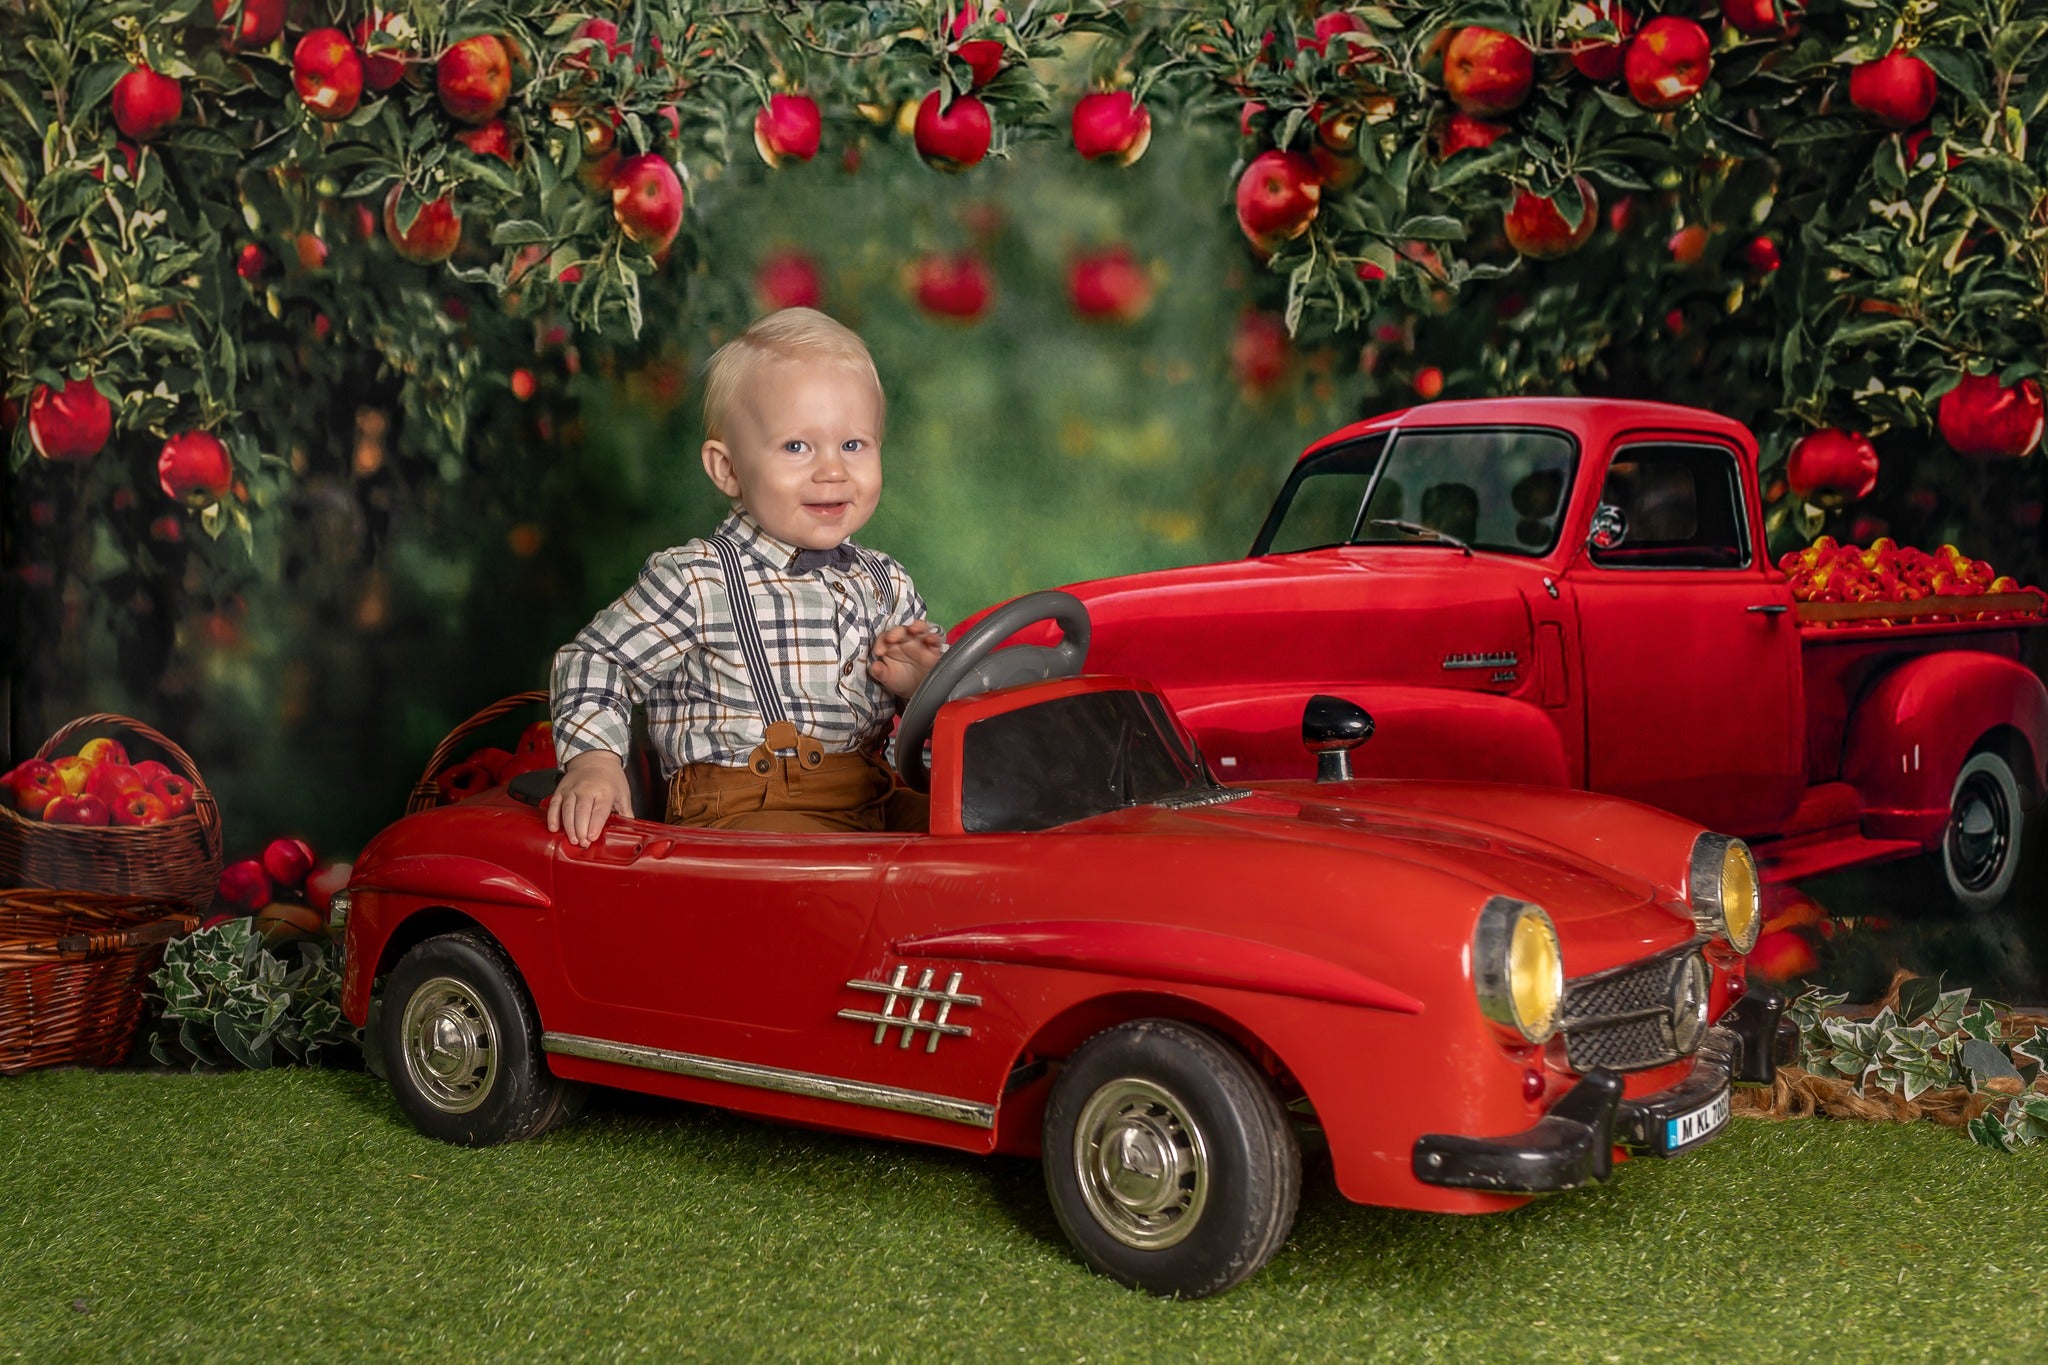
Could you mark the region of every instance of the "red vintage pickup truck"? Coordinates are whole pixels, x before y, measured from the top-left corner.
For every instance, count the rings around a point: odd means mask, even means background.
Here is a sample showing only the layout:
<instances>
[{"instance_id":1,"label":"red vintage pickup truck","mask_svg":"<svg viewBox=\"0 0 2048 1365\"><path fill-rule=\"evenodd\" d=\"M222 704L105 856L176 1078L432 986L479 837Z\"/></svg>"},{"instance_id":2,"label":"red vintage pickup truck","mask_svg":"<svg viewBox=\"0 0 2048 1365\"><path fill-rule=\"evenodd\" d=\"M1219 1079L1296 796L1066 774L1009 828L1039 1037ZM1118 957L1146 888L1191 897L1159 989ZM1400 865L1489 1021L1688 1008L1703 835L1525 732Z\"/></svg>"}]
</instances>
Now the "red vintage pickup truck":
<instances>
[{"instance_id":1,"label":"red vintage pickup truck","mask_svg":"<svg viewBox=\"0 0 2048 1365\"><path fill-rule=\"evenodd\" d=\"M1924 852L1939 854L1958 902L1984 910L2022 894L2015 879L2035 825L2048 825L2048 693L2028 660L2044 644L2037 593L1892 608L1885 619L1798 601L1765 550L1756 440L1742 424L1696 409L1640 401L1520 398L1437 403L1356 423L1315 442L1297 461L1246 559L1077 584L1095 623L1091 668L1150 677L1168 693L1221 780L1309 776L1298 728L1308 696L1334 692L1367 708L1377 736L1353 757L1360 776L1447 777L1574 787L1638 799L1751 842L1768 878L1781 881Z\"/></svg>"}]
</instances>

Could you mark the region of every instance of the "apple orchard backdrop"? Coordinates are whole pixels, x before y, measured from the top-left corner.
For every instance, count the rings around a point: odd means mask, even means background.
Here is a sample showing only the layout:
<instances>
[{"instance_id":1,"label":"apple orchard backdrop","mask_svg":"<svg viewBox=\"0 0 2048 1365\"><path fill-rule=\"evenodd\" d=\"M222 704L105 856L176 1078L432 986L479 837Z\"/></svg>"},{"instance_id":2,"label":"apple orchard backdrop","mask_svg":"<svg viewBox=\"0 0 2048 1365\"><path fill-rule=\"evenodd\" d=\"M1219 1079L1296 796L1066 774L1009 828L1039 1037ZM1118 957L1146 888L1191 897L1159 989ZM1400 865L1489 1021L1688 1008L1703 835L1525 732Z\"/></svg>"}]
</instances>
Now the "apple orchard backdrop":
<instances>
[{"instance_id":1,"label":"apple orchard backdrop","mask_svg":"<svg viewBox=\"0 0 2048 1365\"><path fill-rule=\"evenodd\" d=\"M887 492L866 539L906 561L943 622L1033 586L1242 553L1292 456L1337 423L1437 396L1610 392L1701 404L1750 422L1763 438L1774 553L1836 542L1958 548L2028 585L2044 581L2039 371L2048 355L2048 14L2036 0L1886 0L1308 4L760 4L243 0L0 0L0 243L6 274L6 763L24 758L69 717L101 709L141 717L187 746L221 801L230 859L291 833L343 857L398 812L434 743L479 705L543 682L550 653L657 548L703 530L721 509L698 467L697 369L715 345L767 306L814 301L868 337L891 393ZM1943 950L1982 987L2017 960L2015 944L1981 937Z\"/></svg>"}]
</instances>

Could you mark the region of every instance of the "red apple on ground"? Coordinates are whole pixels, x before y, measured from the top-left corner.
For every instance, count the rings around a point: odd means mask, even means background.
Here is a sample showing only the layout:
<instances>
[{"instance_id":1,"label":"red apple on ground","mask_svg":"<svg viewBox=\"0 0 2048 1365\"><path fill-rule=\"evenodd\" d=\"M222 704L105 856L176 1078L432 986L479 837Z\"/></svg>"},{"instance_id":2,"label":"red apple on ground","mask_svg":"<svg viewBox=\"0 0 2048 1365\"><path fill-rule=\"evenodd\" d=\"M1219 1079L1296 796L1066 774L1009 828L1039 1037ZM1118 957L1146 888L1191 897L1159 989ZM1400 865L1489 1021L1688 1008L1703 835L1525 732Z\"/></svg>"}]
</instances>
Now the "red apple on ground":
<instances>
[{"instance_id":1,"label":"red apple on ground","mask_svg":"<svg viewBox=\"0 0 2048 1365\"><path fill-rule=\"evenodd\" d=\"M1240 315L1230 343L1231 370L1240 387L1250 396L1257 397L1273 389L1286 374L1290 353L1290 341L1283 317L1274 314L1248 309Z\"/></svg>"},{"instance_id":2,"label":"red apple on ground","mask_svg":"<svg viewBox=\"0 0 2048 1365\"><path fill-rule=\"evenodd\" d=\"M191 783L178 775L166 773L149 779L146 784L147 790L163 802L168 816L173 818L188 812L193 808L193 789Z\"/></svg>"},{"instance_id":3,"label":"red apple on ground","mask_svg":"<svg viewBox=\"0 0 2048 1365\"><path fill-rule=\"evenodd\" d=\"M337 28L319 28L307 32L294 47L292 65L294 87L301 99L317 118L330 121L344 119L357 109L365 84L362 60L347 36Z\"/></svg>"},{"instance_id":4,"label":"red apple on ground","mask_svg":"<svg viewBox=\"0 0 2048 1365\"><path fill-rule=\"evenodd\" d=\"M815 260L800 250L792 248L772 252L763 258L755 274L755 292L764 308L771 311L793 307L817 308L823 297L822 277Z\"/></svg>"},{"instance_id":5,"label":"red apple on ground","mask_svg":"<svg viewBox=\"0 0 2048 1365\"><path fill-rule=\"evenodd\" d=\"M286 0L242 0L239 18L231 29L223 33L223 43L232 48L254 49L267 46L282 32L285 21ZM226 27L229 13L236 0L212 0L212 9L216 19Z\"/></svg>"},{"instance_id":6,"label":"red apple on ground","mask_svg":"<svg viewBox=\"0 0 2048 1365\"><path fill-rule=\"evenodd\" d=\"M436 264L450 257L460 244L461 224L454 210L452 197L444 195L423 205L410 227L401 230L398 219L398 209L401 187L395 184L387 196L383 210L384 231L398 253L407 260L420 264Z\"/></svg>"},{"instance_id":7,"label":"red apple on ground","mask_svg":"<svg viewBox=\"0 0 2048 1365\"><path fill-rule=\"evenodd\" d=\"M803 94L776 94L757 112L754 122L754 138L757 151L765 163L777 168L787 160L810 161L820 146L822 123L819 107L814 100Z\"/></svg>"},{"instance_id":8,"label":"red apple on ground","mask_svg":"<svg viewBox=\"0 0 2048 1365\"><path fill-rule=\"evenodd\" d=\"M918 105L913 126L913 139L919 155L934 168L955 173L980 162L986 155L992 142L993 123L985 105L973 95L959 95L943 108L941 91L933 90Z\"/></svg>"},{"instance_id":9,"label":"red apple on ground","mask_svg":"<svg viewBox=\"0 0 2048 1365\"><path fill-rule=\"evenodd\" d=\"M2041 386L2034 378L2026 378L2009 387L2002 384L1996 374L1964 375L1958 385L1942 395L1937 408L1937 425L1948 444L1960 454L1979 459L2020 458L2031 452L2043 437L2044 403Z\"/></svg>"},{"instance_id":10,"label":"red apple on ground","mask_svg":"<svg viewBox=\"0 0 2048 1365\"><path fill-rule=\"evenodd\" d=\"M1269 149L1254 159L1240 178L1235 194L1236 214L1241 230L1258 251L1269 254L1286 241L1305 233L1319 210L1322 182L1313 161L1299 153Z\"/></svg>"},{"instance_id":11,"label":"red apple on ground","mask_svg":"<svg viewBox=\"0 0 2048 1365\"><path fill-rule=\"evenodd\" d=\"M1890 127L1904 129L1926 120L1937 98L1937 80L1932 66L1903 49L1896 49L1884 57L1854 66L1849 77L1849 98L1854 105Z\"/></svg>"},{"instance_id":12,"label":"red apple on ground","mask_svg":"<svg viewBox=\"0 0 2048 1365\"><path fill-rule=\"evenodd\" d=\"M1785 471L1790 492L1804 501L1837 505L1861 500L1875 488L1879 472L1879 458L1869 438L1858 432L1830 428L1813 431L1798 439L1789 454Z\"/></svg>"},{"instance_id":13,"label":"red apple on ground","mask_svg":"<svg viewBox=\"0 0 2048 1365\"><path fill-rule=\"evenodd\" d=\"M994 39L980 39L962 40L964 34L979 20L975 4L967 3L956 12L950 30L954 51L970 69L974 88L985 85L999 74L1004 56L1004 43ZM993 22L1003 23L1008 17L1002 9L995 9L990 17Z\"/></svg>"},{"instance_id":14,"label":"red apple on ground","mask_svg":"<svg viewBox=\"0 0 2048 1365\"><path fill-rule=\"evenodd\" d=\"M124 136L138 142L152 141L177 121L182 109L182 86L177 79L161 74L146 66L139 66L119 78L111 92L111 106L115 123Z\"/></svg>"},{"instance_id":15,"label":"red apple on ground","mask_svg":"<svg viewBox=\"0 0 2048 1365\"><path fill-rule=\"evenodd\" d=\"M1471 25L1458 31L1444 53L1443 84L1452 101L1465 112L1477 115L1499 115L1515 109L1526 100L1534 82L1534 56L1530 49L1516 36L1485 27Z\"/></svg>"},{"instance_id":16,"label":"red apple on ground","mask_svg":"<svg viewBox=\"0 0 2048 1365\"><path fill-rule=\"evenodd\" d=\"M157 824L171 817L162 799L145 789L138 788L124 793L109 803L113 823L122 826L144 826Z\"/></svg>"},{"instance_id":17,"label":"red apple on ground","mask_svg":"<svg viewBox=\"0 0 2048 1365\"><path fill-rule=\"evenodd\" d=\"M246 859L227 865L222 872L216 889L220 902L244 913L252 913L269 904L273 898L272 885L261 864L256 859Z\"/></svg>"},{"instance_id":18,"label":"red apple on ground","mask_svg":"<svg viewBox=\"0 0 2048 1365\"><path fill-rule=\"evenodd\" d=\"M1575 68L1590 80L1600 82L1611 80L1621 73L1626 45L1638 26L1636 16L1614 0L1606 0L1602 3L1582 7L1574 12L1586 16L1586 21L1603 20L1613 25L1619 37L1591 37L1573 41L1570 46L1571 59Z\"/></svg>"},{"instance_id":19,"label":"red apple on ground","mask_svg":"<svg viewBox=\"0 0 2048 1365\"><path fill-rule=\"evenodd\" d=\"M68 380L60 392L40 383L32 393L28 406L28 425L32 446L44 459L59 462L86 461L104 447L112 432L111 404L90 378Z\"/></svg>"},{"instance_id":20,"label":"red apple on ground","mask_svg":"<svg viewBox=\"0 0 2048 1365\"><path fill-rule=\"evenodd\" d=\"M305 885L305 893L308 905L324 915L330 911L332 899L335 893L347 885L353 869L351 863L335 863L315 871L308 876Z\"/></svg>"},{"instance_id":21,"label":"red apple on ground","mask_svg":"<svg viewBox=\"0 0 2048 1365\"><path fill-rule=\"evenodd\" d=\"M509 165L516 164L512 149L508 127L502 118L492 118L479 125L458 130L454 135L456 140L473 154L480 156L494 156Z\"/></svg>"},{"instance_id":22,"label":"red apple on ground","mask_svg":"<svg viewBox=\"0 0 2048 1365\"><path fill-rule=\"evenodd\" d=\"M233 481L232 461L224 445L209 432L186 432L171 437L165 442L158 459L159 484L169 498L189 508L200 509L216 503L229 492Z\"/></svg>"},{"instance_id":23,"label":"red apple on ground","mask_svg":"<svg viewBox=\"0 0 2048 1365\"><path fill-rule=\"evenodd\" d=\"M462 39L443 52L436 65L436 85L441 104L451 116L466 123L479 124L499 114L509 96L511 84L511 64L505 46L496 35L484 34Z\"/></svg>"},{"instance_id":24,"label":"red apple on ground","mask_svg":"<svg viewBox=\"0 0 2048 1365\"><path fill-rule=\"evenodd\" d=\"M44 808L41 819L50 824L93 826L105 826L111 823L113 813L103 799L88 792L57 797Z\"/></svg>"},{"instance_id":25,"label":"red apple on ground","mask_svg":"<svg viewBox=\"0 0 2048 1365\"><path fill-rule=\"evenodd\" d=\"M1797 32L1799 24L1793 12L1800 7L1795 0L1722 0L1721 6L1724 17L1730 26L1749 36L1789 36Z\"/></svg>"},{"instance_id":26,"label":"red apple on ground","mask_svg":"<svg viewBox=\"0 0 2048 1365\"><path fill-rule=\"evenodd\" d=\"M1110 161L1127 167L1141 157L1149 146L1152 128L1150 113L1143 104L1135 102L1128 90L1088 93L1077 102L1071 118L1071 133L1076 151L1086 159Z\"/></svg>"},{"instance_id":27,"label":"red apple on ground","mask_svg":"<svg viewBox=\"0 0 2048 1365\"><path fill-rule=\"evenodd\" d=\"M1439 157L1446 160L1465 150L1483 150L1511 131L1508 125L1481 119L1459 111L1451 114L1441 126L1439 137Z\"/></svg>"},{"instance_id":28,"label":"red apple on ground","mask_svg":"<svg viewBox=\"0 0 2048 1365\"><path fill-rule=\"evenodd\" d=\"M356 22L351 31L354 42L361 52L365 85L374 92L384 92L393 87L404 75L406 54L410 49L387 47L372 51L371 44L373 35L379 32L391 38L403 39L411 37L414 32L407 17L379 10Z\"/></svg>"},{"instance_id":29,"label":"red apple on ground","mask_svg":"<svg viewBox=\"0 0 2048 1365\"><path fill-rule=\"evenodd\" d=\"M1691 100L1704 86L1711 72L1711 39L1703 27L1689 19L1664 14L1645 23L1627 47L1622 70L1631 96L1642 108L1658 111L1674 109Z\"/></svg>"},{"instance_id":30,"label":"red apple on ground","mask_svg":"<svg viewBox=\"0 0 2048 1365\"><path fill-rule=\"evenodd\" d=\"M87 741L81 745L77 755L95 766L107 764L128 765L128 755L123 744L111 738L99 737Z\"/></svg>"},{"instance_id":31,"label":"red apple on ground","mask_svg":"<svg viewBox=\"0 0 2048 1365\"><path fill-rule=\"evenodd\" d=\"M291 889L299 887L315 865L316 859L312 848L303 839L282 837L272 841L264 850L260 861L264 871L280 888Z\"/></svg>"},{"instance_id":32,"label":"red apple on ground","mask_svg":"<svg viewBox=\"0 0 2048 1365\"><path fill-rule=\"evenodd\" d=\"M1576 226L1572 225L1556 201L1528 190L1521 191L1505 215L1504 228L1508 242L1519 254L1536 259L1555 259L1575 252L1589 241L1599 221L1599 203L1594 187L1583 177L1575 176L1572 181L1579 197L1579 217Z\"/></svg>"},{"instance_id":33,"label":"red apple on ground","mask_svg":"<svg viewBox=\"0 0 2048 1365\"><path fill-rule=\"evenodd\" d=\"M646 153L623 160L613 178L611 188L614 216L625 236L658 252L667 247L677 235L685 210L684 188L675 170L658 154Z\"/></svg>"},{"instance_id":34,"label":"red apple on ground","mask_svg":"<svg viewBox=\"0 0 2048 1365\"><path fill-rule=\"evenodd\" d=\"M939 317L963 321L975 321L987 310L994 292L993 276L987 265L971 251L951 254L929 254L919 259L911 268L911 289L917 304L927 312Z\"/></svg>"},{"instance_id":35,"label":"red apple on ground","mask_svg":"<svg viewBox=\"0 0 2048 1365\"><path fill-rule=\"evenodd\" d=\"M1083 318L1132 322L1145 313L1152 302L1153 284L1150 274L1127 246L1120 245L1075 256L1068 268L1069 295L1076 313Z\"/></svg>"},{"instance_id":36,"label":"red apple on ground","mask_svg":"<svg viewBox=\"0 0 2048 1365\"><path fill-rule=\"evenodd\" d=\"M1795 929L1763 931L1747 959L1747 964L1751 972L1762 979L1783 982L1807 975L1816 969L1818 961L1812 945Z\"/></svg>"}]
</instances>

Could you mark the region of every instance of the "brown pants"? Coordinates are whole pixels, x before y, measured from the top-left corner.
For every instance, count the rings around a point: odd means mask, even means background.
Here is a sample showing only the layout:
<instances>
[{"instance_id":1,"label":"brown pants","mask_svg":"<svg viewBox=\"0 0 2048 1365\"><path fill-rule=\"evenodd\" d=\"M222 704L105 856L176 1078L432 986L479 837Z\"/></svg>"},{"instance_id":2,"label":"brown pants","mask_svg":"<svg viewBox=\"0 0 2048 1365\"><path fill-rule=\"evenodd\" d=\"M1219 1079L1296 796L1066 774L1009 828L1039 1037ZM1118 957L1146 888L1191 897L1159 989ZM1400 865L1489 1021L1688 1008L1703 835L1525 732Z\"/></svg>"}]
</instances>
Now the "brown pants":
<instances>
[{"instance_id":1,"label":"brown pants","mask_svg":"<svg viewBox=\"0 0 2048 1365\"><path fill-rule=\"evenodd\" d=\"M757 767L693 764L682 767L671 780L665 816L669 823L724 829L788 832L837 831L841 832L924 831L928 826L929 798L902 785L894 772L879 759L867 754L824 754L810 767L796 753L771 755L765 775Z\"/></svg>"}]
</instances>

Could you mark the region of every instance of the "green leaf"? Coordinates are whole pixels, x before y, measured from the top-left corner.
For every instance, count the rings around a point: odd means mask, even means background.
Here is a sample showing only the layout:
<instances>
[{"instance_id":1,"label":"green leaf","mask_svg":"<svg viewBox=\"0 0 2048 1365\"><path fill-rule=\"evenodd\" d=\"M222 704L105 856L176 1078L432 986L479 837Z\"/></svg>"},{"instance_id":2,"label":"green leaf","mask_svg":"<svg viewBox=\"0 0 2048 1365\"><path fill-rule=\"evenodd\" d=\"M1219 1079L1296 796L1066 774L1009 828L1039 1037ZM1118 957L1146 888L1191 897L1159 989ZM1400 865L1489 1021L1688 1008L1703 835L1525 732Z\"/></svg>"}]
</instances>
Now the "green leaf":
<instances>
[{"instance_id":1,"label":"green leaf","mask_svg":"<svg viewBox=\"0 0 2048 1365\"><path fill-rule=\"evenodd\" d=\"M554 236L544 224L530 220L515 219L499 223L494 227L491 240L496 245L519 245L550 242Z\"/></svg>"},{"instance_id":2,"label":"green leaf","mask_svg":"<svg viewBox=\"0 0 2048 1365\"><path fill-rule=\"evenodd\" d=\"M1407 219L1395 231L1395 236L1424 241L1463 241L1467 231L1465 222L1461 219L1443 215L1421 215Z\"/></svg>"},{"instance_id":3,"label":"green leaf","mask_svg":"<svg viewBox=\"0 0 2048 1365\"><path fill-rule=\"evenodd\" d=\"M90 67L80 76L73 94L71 114L76 118L91 112L108 94L121 77L129 71L129 66L122 62L104 62Z\"/></svg>"},{"instance_id":4,"label":"green leaf","mask_svg":"<svg viewBox=\"0 0 2048 1365\"><path fill-rule=\"evenodd\" d=\"M1969 1039L1963 1043L1960 1061L1969 1074L1972 1089L1982 1089L1990 1080L2005 1079L2017 1082L2021 1080L2020 1074L2002 1048L1994 1043L1977 1039Z\"/></svg>"}]
</instances>

